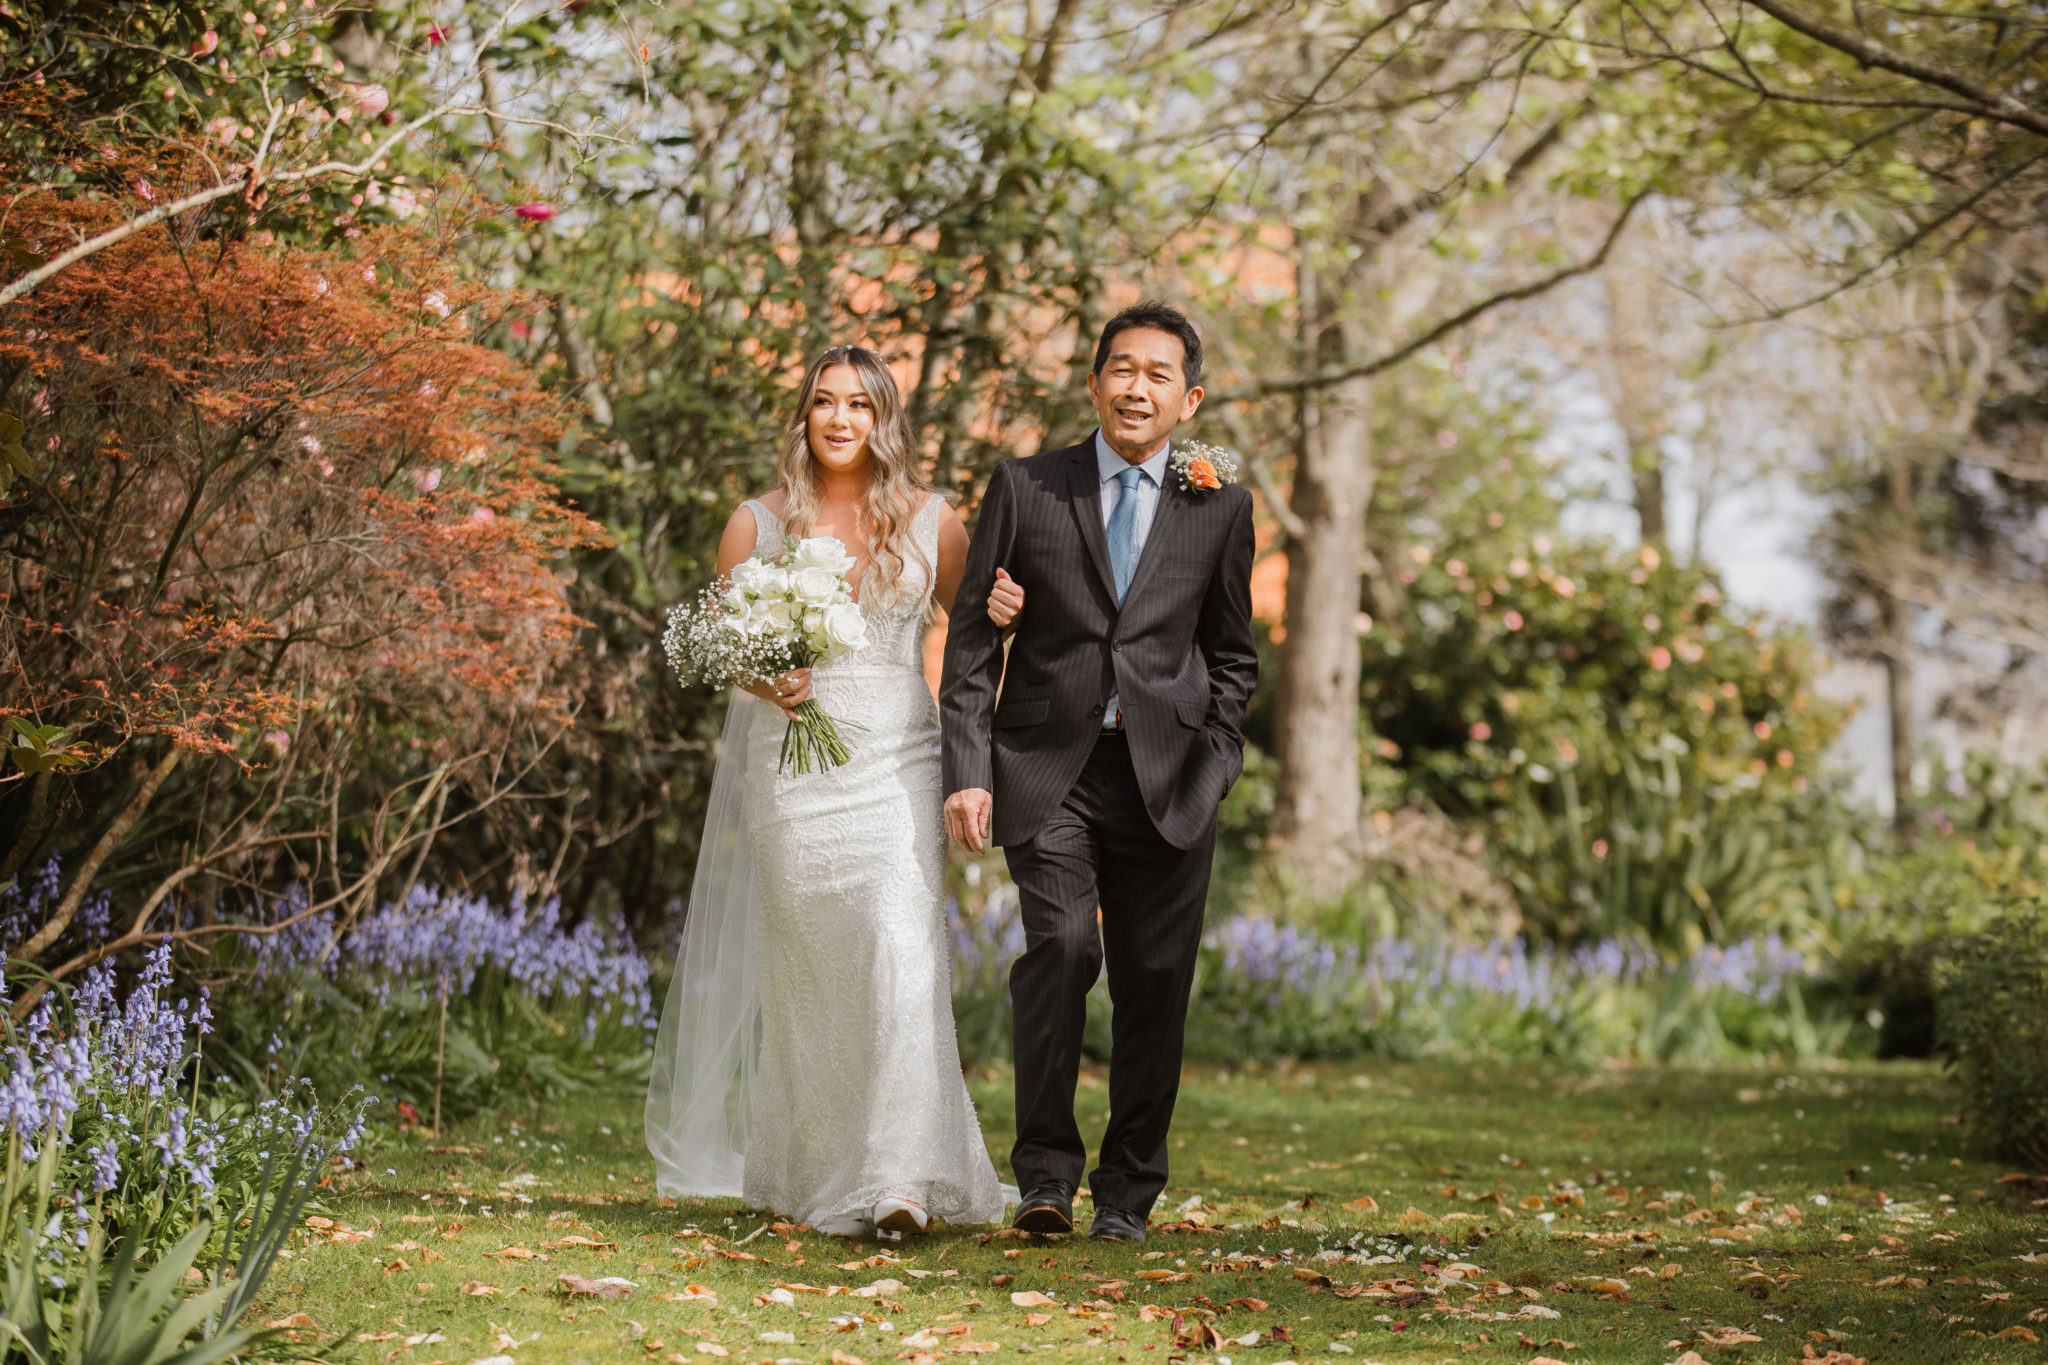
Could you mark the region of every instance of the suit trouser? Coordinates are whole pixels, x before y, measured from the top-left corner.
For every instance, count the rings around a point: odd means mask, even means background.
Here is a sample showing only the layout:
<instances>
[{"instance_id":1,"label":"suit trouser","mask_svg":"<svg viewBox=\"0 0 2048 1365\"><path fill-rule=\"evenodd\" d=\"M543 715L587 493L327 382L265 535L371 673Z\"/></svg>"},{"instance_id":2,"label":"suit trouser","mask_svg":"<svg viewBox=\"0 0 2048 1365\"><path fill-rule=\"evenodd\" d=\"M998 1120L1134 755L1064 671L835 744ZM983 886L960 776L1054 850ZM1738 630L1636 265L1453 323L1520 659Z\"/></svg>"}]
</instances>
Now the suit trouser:
<instances>
[{"instance_id":1,"label":"suit trouser","mask_svg":"<svg viewBox=\"0 0 2048 1365\"><path fill-rule=\"evenodd\" d=\"M1020 898L1026 947L1011 970L1017 1123L1011 1166L1022 1190L1050 1178L1078 1187L1088 1154L1073 1113L1088 995L1106 960L1113 1018L1109 1087L1110 1117L1089 1187L1096 1207L1114 1206L1146 1216L1164 1188L1168 1170L1166 1143L1180 1076L1185 1018L1201 935L1215 839L1214 823L1193 848L1179 850L1160 836L1146 810L1124 735L1099 739L1074 787L1032 840L1004 849Z\"/></svg>"}]
</instances>

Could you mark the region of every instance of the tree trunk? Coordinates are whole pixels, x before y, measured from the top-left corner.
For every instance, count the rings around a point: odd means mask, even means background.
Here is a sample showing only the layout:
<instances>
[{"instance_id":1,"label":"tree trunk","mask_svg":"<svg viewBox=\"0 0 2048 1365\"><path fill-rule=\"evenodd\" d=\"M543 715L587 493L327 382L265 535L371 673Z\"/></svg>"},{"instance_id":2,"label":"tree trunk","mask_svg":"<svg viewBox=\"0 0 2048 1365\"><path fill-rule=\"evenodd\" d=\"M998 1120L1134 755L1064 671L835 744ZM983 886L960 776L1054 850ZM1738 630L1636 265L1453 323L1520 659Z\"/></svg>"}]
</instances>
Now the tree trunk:
<instances>
[{"instance_id":1,"label":"tree trunk","mask_svg":"<svg viewBox=\"0 0 2048 1365\"><path fill-rule=\"evenodd\" d=\"M1308 409L1290 501L1302 533L1290 542L1281 663L1277 685L1279 775L1274 824L1299 893L1317 902L1334 899L1350 887L1358 872L1358 834L1362 803L1359 740L1360 643L1357 625L1367 510L1373 485L1371 380L1359 377L1335 387L1322 405ZM1316 339L1345 346L1352 355L1364 341L1345 334L1363 328L1341 323ZM1304 314L1317 312L1309 270L1300 271Z\"/></svg>"},{"instance_id":2,"label":"tree trunk","mask_svg":"<svg viewBox=\"0 0 2048 1365\"><path fill-rule=\"evenodd\" d=\"M1890 735L1890 781L1893 801L1892 824L1901 835L1910 835L1915 825L1915 800L1913 769L1918 740L1915 710L1915 676L1907 625L1909 608L1894 598L1887 598L1882 609L1886 639L1884 662Z\"/></svg>"},{"instance_id":3,"label":"tree trunk","mask_svg":"<svg viewBox=\"0 0 2048 1365\"><path fill-rule=\"evenodd\" d=\"M1635 507L1638 513L1642 544L1668 548L1665 481L1660 448L1652 441L1632 450L1631 459ZM1696 557L1699 551L1695 545L1692 553Z\"/></svg>"}]
</instances>

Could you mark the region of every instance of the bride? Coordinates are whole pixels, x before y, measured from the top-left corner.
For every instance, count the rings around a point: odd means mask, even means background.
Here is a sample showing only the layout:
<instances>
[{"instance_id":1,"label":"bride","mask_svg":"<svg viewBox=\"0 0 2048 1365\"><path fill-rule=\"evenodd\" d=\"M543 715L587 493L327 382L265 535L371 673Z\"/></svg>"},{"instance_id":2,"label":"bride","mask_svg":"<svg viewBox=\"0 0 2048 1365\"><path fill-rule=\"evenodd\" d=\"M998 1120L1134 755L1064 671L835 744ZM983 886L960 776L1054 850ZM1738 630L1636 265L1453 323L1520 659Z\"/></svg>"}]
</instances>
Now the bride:
<instances>
[{"instance_id":1,"label":"bride","mask_svg":"<svg viewBox=\"0 0 2048 1365\"><path fill-rule=\"evenodd\" d=\"M919 473L896 384L873 351L834 346L809 366L781 450L776 491L741 505L725 528L716 562L721 575L752 555L780 555L786 536L834 535L855 558L854 583L868 641L844 659L733 693L672 988L661 1023L644 1127L663 1195L734 1196L834 1235L924 1233L934 1217L978 1224L1003 1217L1007 1190L997 1182L961 1073L951 1009L938 714L921 669L922 635L932 609L950 610L966 562L967 533ZM846 731L855 755L844 767L805 775L779 772L782 715L814 695ZM991 619L1007 629L1023 606L1022 589L1002 578L986 604Z\"/></svg>"}]
</instances>

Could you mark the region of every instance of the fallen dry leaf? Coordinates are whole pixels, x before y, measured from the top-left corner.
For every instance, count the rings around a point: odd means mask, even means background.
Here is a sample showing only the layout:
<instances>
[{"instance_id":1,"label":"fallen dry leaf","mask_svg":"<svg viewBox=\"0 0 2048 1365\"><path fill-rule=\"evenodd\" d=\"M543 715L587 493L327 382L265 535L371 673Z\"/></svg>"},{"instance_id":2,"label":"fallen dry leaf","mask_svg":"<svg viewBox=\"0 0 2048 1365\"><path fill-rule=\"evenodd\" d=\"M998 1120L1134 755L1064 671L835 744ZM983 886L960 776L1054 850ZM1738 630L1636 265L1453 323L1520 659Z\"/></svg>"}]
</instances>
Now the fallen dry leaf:
<instances>
[{"instance_id":1,"label":"fallen dry leaf","mask_svg":"<svg viewBox=\"0 0 2048 1365\"><path fill-rule=\"evenodd\" d=\"M1715 1346L1729 1346L1762 1341L1761 1337L1734 1327L1711 1327L1699 1329L1698 1335L1707 1344Z\"/></svg>"},{"instance_id":2,"label":"fallen dry leaf","mask_svg":"<svg viewBox=\"0 0 2048 1365\"><path fill-rule=\"evenodd\" d=\"M1823 1353L1817 1353L1810 1342L1802 1345L1802 1355L1799 1365L1850 1365L1867 1365L1866 1360L1830 1347Z\"/></svg>"},{"instance_id":3,"label":"fallen dry leaf","mask_svg":"<svg viewBox=\"0 0 2048 1365\"><path fill-rule=\"evenodd\" d=\"M1027 1313L1025 1320L1026 1326L1042 1326L1054 1320L1053 1313Z\"/></svg>"},{"instance_id":4,"label":"fallen dry leaf","mask_svg":"<svg viewBox=\"0 0 2048 1365\"><path fill-rule=\"evenodd\" d=\"M1687 1350L1674 1360L1667 1365L1710 1365L1707 1361L1695 1350Z\"/></svg>"},{"instance_id":5,"label":"fallen dry leaf","mask_svg":"<svg viewBox=\"0 0 2048 1365\"><path fill-rule=\"evenodd\" d=\"M2040 1340L2039 1335L2027 1327L2016 1324L1991 1335L1991 1339L2012 1340L2036 1345Z\"/></svg>"},{"instance_id":6,"label":"fallen dry leaf","mask_svg":"<svg viewBox=\"0 0 2048 1365\"><path fill-rule=\"evenodd\" d=\"M267 1321L263 1324L266 1328L275 1329L314 1328L317 1324L311 1316L300 1311L287 1317Z\"/></svg>"},{"instance_id":7,"label":"fallen dry leaf","mask_svg":"<svg viewBox=\"0 0 2048 1365\"><path fill-rule=\"evenodd\" d=\"M1364 1213L1375 1213L1379 1211L1379 1206L1374 1198L1369 1195L1362 1195L1357 1198L1347 1202L1344 1206L1347 1210Z\"/></svg>"},{"instance_id":8,"label":"fallen dry leaf","mask_svg":"<svg viewBox=\"0 0 2048 1365\"><path fill-rule=\"evenodd\" d=\"M1229 1308L1243 1308L1247 1311L1254 1313L1262 1313L1267 1311L1268 1305L1264 1300L1247 1297L1229 1299L1225 1306Z\"/></svg>"},{"instance_id":9,"label":"fallen dry leaf","mask_svg":"<svg viewBox=\"0 0 2048 1365\"><path fill-rule=\"evenodd\" d=\"M831 1365L868 1365L864 1359L841 1350L835 1349L831 1355Z\"/></svg>"},{"instance_id":10,"label":"fallen dry leaf","mask_svg":"<svg viewBox=\"0 0 2048 1365\"><path fill-rule=\"evenodd\" d=\"M1923 1278L1910 1276L1903 1274L1895 1274L1872 1282L1874 1287L1889 1287L1926 1288L1928 1281Z\"/></svg>"},{"instance_id":11,"label":"fallen dry leaf","mask_svg":"<svg viewBox=\"0 0 2048 1365\"><path fill-rule=\"evenodd\" d=\"M1018 1291L1010 1294L1010 1300L1014 1306L1028 1309L1055 1306L1057 1301L1049 1296L1038 1291Z\"/></svg>"},{"instance_id":12,"label":"fallen dry leaf","mask_svg":"<svg viewBox=\"0 0 2048 1365\"><path fill-rule=\"evenodd\" d=\"M1402 1226L1424 1226L1433 1225L1437 1220L1425 1212L1411 1205L1402 1213L1397 1221Z\"/></svg>"},{"instance_id":13,"label":"fallen dry leaf","mask_svg":"<svg viewBox=\"0 0 2048 1365\"><path fill-rule=\"evenodd\" d=\"M547 1261L551 1259L522 1245L515 1245L502 1248L497 1251L484 1253L485 1255L508 1260L534 1260Z\"/></svg>"},{"instance_id":14,"label":"fallen dry leaf","mask_svg":"<svg viewBox=\"0 0 2048 1365\"><path fill-rule=\"evenodd\" d=\"M960 1354L977 1354L997 1352L1000 1348L999 1343L991 1342L964 1341L951 1348L951 1353Z\"/></svg>"},{"instance_id":15,"label":"fallen dry leaf","mask_svg":"<svg viewBox=\"0 0 2048 1365\"><path fill-rule=\"evenodd\" d=\"M495 1295L501 1292L498 1288L479 1281L472 1280L461 1285L460 1292L467 1296L478 1297L485 1297Z\"/></svg>"},{"instance_id":16,"label":"fallen dry leaf","mask_svg":"<svg viewBox=\"0 0 2048 1365\"><path fill-rule=\"evenodd\" d=\"M728 1349L718 1343L707 1341L698 1341L695 1346L695 1350L701 1354L716 1357L727 1357L731 1354Z\"/></svg>"},{"instance_id":17,"label":"fallen dry leaf","mask_svg":"<svg viewBox=\"0 0 2048 1365\"><path fill-rule=\"evenodd\" d=\"M1193 1272L1174 1271L1163 1269L1147 1269L1135 1272L1135 1278L1162 1283L1175 1283L1184 1282L1194 1279Z\"/></svg>"},{"instance_id":18,"label":"fallen dry leaf","mask_svg":"<svg viewBox=\"0 0 2048 1365\"><path fill-rule=\"evenodd\" d=\"M558 1277L558 1281L565 1293L572 1297L596 1297L609 1299L627 1297L638 1287L636 1283L620 1277L605 1277L593 1280L571 1273L564 1273Z\"/></svg>"},{"instance_id":19,"label":"fallen dry leaf","mask_svg":"<svg viewBox=\"0 0 2048 1365\"><path fill-rule=\"evenodd\" d=\"M555 1241L542 1244L550 1249L563 1248L616 1249L619 1243L613 1241L602 1241L579 1235L571 1235Z\"/></svg>"}]
</instances>

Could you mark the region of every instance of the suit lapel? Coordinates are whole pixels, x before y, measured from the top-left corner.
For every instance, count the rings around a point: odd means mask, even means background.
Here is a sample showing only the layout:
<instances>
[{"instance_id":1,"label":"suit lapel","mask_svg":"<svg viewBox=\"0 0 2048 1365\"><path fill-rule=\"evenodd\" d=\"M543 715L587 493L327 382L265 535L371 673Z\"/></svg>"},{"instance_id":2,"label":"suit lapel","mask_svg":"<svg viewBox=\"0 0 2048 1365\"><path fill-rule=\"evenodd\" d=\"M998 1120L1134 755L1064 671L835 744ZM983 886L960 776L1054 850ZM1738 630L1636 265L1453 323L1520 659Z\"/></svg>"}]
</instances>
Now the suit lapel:
<instances>
[{"instance_id":1,"label":"suit lapel","mask_svg":"<svg viewBox=\"0 0 2048 1365\"><path fill-rule=\"evenodd\" d=\"M1088 552L1102 583L1108 588L1113 603L1115 596L1114 577L1101 510L1101 482L1098 475L1093 437L1076 448L1069 472L1071 494L1070 505Z\"/></svg>"},{"instance_id":2,"label":"suit lapel","mask_svg":"<svg viewBox=\"0 0 2048 1365\"><path fill-rule=\"evenodd\" d=\"M1178 481L1169 465L1145 545L1124 602L1126 610L1153 575L1153 567L1166 556L1164 548L1178 531L1179 523L1193 497L1178 487Z\"/></svg>"}]
</instances>

